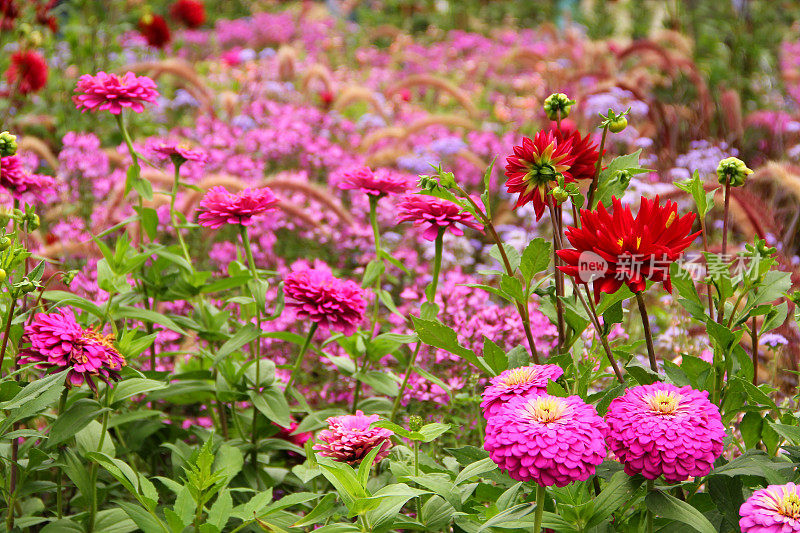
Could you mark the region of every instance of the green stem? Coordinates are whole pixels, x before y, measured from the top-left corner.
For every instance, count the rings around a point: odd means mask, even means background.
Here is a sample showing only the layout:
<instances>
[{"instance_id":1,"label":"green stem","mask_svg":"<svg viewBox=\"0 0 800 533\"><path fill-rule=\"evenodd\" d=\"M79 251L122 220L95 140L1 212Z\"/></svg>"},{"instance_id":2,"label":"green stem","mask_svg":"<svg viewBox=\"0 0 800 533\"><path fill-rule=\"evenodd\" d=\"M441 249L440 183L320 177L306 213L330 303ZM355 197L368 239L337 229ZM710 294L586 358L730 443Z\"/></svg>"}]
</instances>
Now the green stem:
<instances>
[{"instance_id":1,"label":"green stem","mask_svg":"<svg viewBox=\"0 0 800 533\"><path fill-rule=\"evenodd\" d=\"M430 287L430 294L428 300L431 303L435 303L435 298L438 286L439 277L441 268L441 264L443 247L443 237L445 228L440 228L435 240L435 253L433 269L433 278Z\"/></svg>"},{"instance_id":2,"label":"green stem","mask_svg":"<svg viewBox=\"0 0 800 533\"><path fill-rule=\"evenodd\" d=\"M185 259L191 266L192 262L189 255L187 246L184 240L181 232L178 226L177 215L175 211L175 204L179 186L180 176L180 170L181 166L180 163L174 163L174 180L170 200L170 216L173 227L175 231Z\"/></svg>"},{"instance_id":3,"label":"green stem","mask_svg":"<svg viewBox=\"0 0 800 533\"><path fill-rule=\"evenodd\" d=\"M551 221L553 228L553 237L554 244L553 249L554 275L555 279L556 297L557 324L558 340L556 353L560 354L564 346L566 330L565 324L563 303L561 299L564 294L564 280L563 273L558 269L559 263L558 251L562 248L561 211L559 207L553 205L554 199L549 206Z\"/></svg>"},{"instance_id":4,"label":"green stem","mask_svg":"<svg viewBox=\"0 0 800 533\"><path fill-rule=\"evenodd\" d=\"M293 368L285 389L285 394L288 395L288 392L295 381L300 371L303 360L308 350L313 337L318 327L318 323L313 322L309 330Z\"/></svg>"},{"instance_id":5,"label":"green stem","mask_svg":"<svg viewBox=\"0 0 800 533\"><path fill-rule=\"evenodd\" d=\"M726 176L724 191L723 231L722 240L722 259L727 263L726 255L727 251L728 229L729 210L730 198L730 177Z\"/></svg>"},{"instance_id":6,"label":"green stem","mask_svg":"<svg viewBox=\"0 0 800 533\"><path fill-rule=\"evenodd\" d=\"M60 521L63 515L63 469L58 467L57 474L57 487L56 498L57 516ZM60 398L58 409L58 414L59 416L64 413L69 389L65 386Z\"/></svg>"},{"instance_id":7,"label":"green stem","mask_svg":"<svg viewBox=\"0 0 800 533\"><path fill-rule=\"evenodd\" d=\"M544 507L544 503L546 495L546 490L544 486L538 485L537 488L536 507L535 511L534 520L533 533L540 533L543 515Z\"/></svg>"},{"instance_id":8,"label":"green stem","mask_svg":"<svg viewBox=\"0 0 800 533\"><path fill-rule=\"evenodd\" d=\"M93 533L98 509L97 488L97 480L98 470L96 462L92 462L90 469L90 484L92 492L91 499L91 505L89 519L87 525L87 533ZM97 452L102 453L104 443L108 425L109 417L109 410L105 410L102 415L101 430L99 438ZM109 391L107 386L105 396L105 407L108 407Z\"/></svg>"},{"instance_id":9,"label":"green stem","mask_svg":"<svg viewBox=\"0 0 800 533\"><path fill-rule=\"evenodd\" d=\"M642 291L635 292L640 313L644 331L650 365L652 372L658 372L657 362L655 353L650 325L645 303L642 295Z\"/></svg>"},{"instance_id":10,"label":"green stem","mask_svg":"<svg viewBox=\"0 0 800 533\"><path fill-rule=\"evenodd\" d=\"M620 383L624 383L624 378L618 365L608 342L607 336L603 332L603 330L600 324L596 308L593 300L587 285L584 286L586 291L586 299L582 295L577 284L573 284L574 291L578 296L589 315L597 333L602 345L616 376Z\"/></svg>"},{"instance_id":11,"label":"green stem","mask_svg":"<svg viewBox=\"0 0 800 533\"><path fill-rule=\"evenodd\" d=\"M751 322L751 332L752 352L753 374L753 385L757 385L758 377L758 366L759 362L758 355L758 339L759 335L758 333L756 317L754 315Z\"/></svg>"},{"instance_id":12,"label":"green stem","mask_svg":"<svg viewBox=\"0 0 800 533\"><path fill-rule=\"evenodd\" d=\"M399 389L398 395L396 396L389 419L390 421L394 420L400 405L403 395L408 383L410 375L422 345L422 343L418 342L413 353L409 359L406 367L403 381Z\"/></svg>"},{"instance_id":13,"label":"green stem","mask_svg":"<svg viewBox=\"0 0 800 533\"><path fill-rule=\"evenodd\" d=\"M17 299L10 293L11 299L7 312L2 342L2 347L0 347L0 377L2 377L2 369L10 335L10 331L13 318L13 314Z\"/></svg>"},{"instance_id":14,"label":"green stem","mask_svg":"<svg viewBox=\"0 0 800 533\"><path fill-rule=\"evenodd\" d=\"M589 190L587 208L592 210L594 196L598 187L599 177L602 166L603 153L608 131L608 126L604 126L600 146L599 145L598 159L596 164L595 173Z\"/></svg>"},{"instance_id":15,"label":"green stem","mask_svg":"<svg viewBox=\"0 0 800 533\"><path fill-rule=\"evenodd\" d=\"M510 264L504 245L497 232L491 220L488 216L463 188L456 184L455 188L472 206L481 221L489 232L498 248L507 275L514 277L515 273ZM523 328L525 332L535 365L540 363L540 359L538 351L535 345L531 327L529 310L526 301L524 305L518 301L516 304L517 309L523 324Z\"/></svg>"},{"instance_id":16,"label":"green stem","mask_svg":"<svg viewBox=\"0 0 800 533\"><path fill-rule=\"evenodd\" d=\"M652 511L648 508L646 515L646 529L647 533L653 533L653 529L654 525L653 523L654 519ZM653 492L654 488L654 480L647 480L647 493Z\"/></svg>"}]
</instances>

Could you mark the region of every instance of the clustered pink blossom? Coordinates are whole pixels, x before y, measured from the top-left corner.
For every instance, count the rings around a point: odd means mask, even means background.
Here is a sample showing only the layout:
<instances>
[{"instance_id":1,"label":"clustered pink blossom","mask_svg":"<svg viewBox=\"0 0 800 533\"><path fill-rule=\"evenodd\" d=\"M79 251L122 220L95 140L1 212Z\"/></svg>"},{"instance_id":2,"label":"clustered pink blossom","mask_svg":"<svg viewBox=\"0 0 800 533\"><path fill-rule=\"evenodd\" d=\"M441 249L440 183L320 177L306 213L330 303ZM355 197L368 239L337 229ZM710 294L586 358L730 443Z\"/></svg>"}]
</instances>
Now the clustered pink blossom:
<instances>
[{"instance_id":1,"label":"clustered pink blossom","mask_svg":"<svg viewBox=\"0 0 800 533\"><path fill-rule=\"evenodd\" d=\"M609 406L605 419L609 427L607 444L630 476L640 473L647 479L654 479L663 474L668 483L677 483L691 476L704 476L710 472L714 462L722 453L725 433L718 408L708 400L708 391L697 391L688 386L679 388L671 384L657 382L652 384L637 386L629 389L620 397L614 399Z\"/></svg>"},{"instance_id":2,"label":"clustered pink blossom","mask_svg":"<svg viewBox=\"0 0 800 533\"><path fill-rule=\"evenodd\" d=\"M450 201L427 195L408 195L398 203L399 214L397 222L413 222L414 226L424 227L423 238L430 241L435 240L440 230L448 230L454 235L459 236L463 235L463 231L457 224L463 225L481 232L483 231L483 224L476 220L472 214L463 210L460 206Z\"/></svg>"},{"instance_id":3,"label":"clustered pink blossom","mask_svg":"<svg viewBox=\"0 0 800 533\"><path fill-rule=\"evenodd\" d=\"M482 394L481 408L486 418L496 415L505 403L518 396L531 396L546 393L548 382L557 380L563 373L563 369L557 365L548 364L544 365L533 365L509 369L490 379L490 384Z\"/></svg>"},{"instance_id":4,"label":"clustered pink blossom","mask_svg":"<svg viewBox=\"0 0 800 533\"><path fill-rule=\"evenodd\" d=\"M739 523L742 533L795 533L800 531L800 485L790 482L784 485L770 485L763 489L757 490L741 506L739 512L741 517Z\"/></svg>"},{"instance_id":5,"label":"clustered pink blossom","mask_svg":"<svg viewBox=\"0 0 800 533\"><path fill-rule=\"evenodd\" d=\"M77 94L74 99L77 108L86 111L101 111L106 110L117 116L126 108L138 113L144 111L144 103L154 103L159 95L156 89L156 84L151 78L144 76L137 76L131 71L122 76L101 71L94 76L87 74L82 75L79 79L76 90Z\"/></svg>"},{"instance_id":6,"label":"clustered pink blossom","mask_svg":"<svg viewBox=\"0 0 800 533\"><path fill-rule=\"evenodd\" d=\"M499 411L487 421L484 447L494 462L514 479L521 481L533 481L542 486L565 486L575 481L582 481L589 478L607 454L604 438L608 428L593 406L585 403L578 396L558 397L542 394L535 396L515 396L502 405Z\"/></svg>"},{"instance_id":7,"label":"clustered pink blossom","mask_svg":"<svg viewBox=\"0 0 800 533\"><path fill-rule=\"evenodd\" d=\"M359 285L350 280L342 280L335 277L327 270L302 268L287 275L284 281L284 289L287 300L286 305L294 311L297 318L314 322L323 327L349 335L354 334L359 324L363 321L366 308L364 292Z\"/></svg>"},{"instance_id":8,"label":"clustered pink blossom","mask_svg":"<svg viewBox=\"0 0 800 533\"><path fill-rule=\"evenodd\" d=\"M345 170L341 174L341 180L338 185L340 189L347 190L359 190L366 194L374 196L385 196L391 194L397 194L406 192L412 184L401 174L386 172L379 170L374 172L368 167L357 167Z\"/></svg>"},{"instance_id":9,"label":"clustered pink blossom","mask_svg":"<svg viewBox=\"0 0 800 533\"><path fill-rule=\"evenodd\" d=\"M379 415L366 415L359 409L354 415L346 415L328 418L329 428L321 431L317 436L318 443L314 444L313 449L319 451L322 456L330 457L334 460L351 464L357 464L376 447L381 447L375 458L376 463L387 457L392 446L391 437L395 434L388 429L378 428L370 428L371 424L379 420Z\"/></svg>"},{"instance_id":10,"label":"clustered pink blossom","mask_svg":"<svg viewBox=\"0 0 800 533\"><path fill-rule=\"evenodd\" d=\"M210 189L200 203L200 212L199 219L200 225L216 230L226 224L239 224L246 226L253 224L253 218L273 209L279 203L278 199L269 188L252 189L248 188L236 193L229 193L223 186L215 186Z\"/></svg>"},{"instance_id":11,"label":"clustered pink blossom","mask_svg":"<svg viewBox=\"0 0 800 533\"><path fill-rule=\"evenodd\" d=\"M38 313L30 324L24 327L23 343L30 343L29 347L24 348L19 354L21 363L37 363L36 367L55 372L69 369L68 381L71 385L79 386L86 382L90 387L95 388L94 377L107 383L120 378L118 373L127 362L113 345L113 337L104 335L97 330L84 328L78 324L73 313L64 309L59 309L52 313Z\"/></svg>"}]
</instances>

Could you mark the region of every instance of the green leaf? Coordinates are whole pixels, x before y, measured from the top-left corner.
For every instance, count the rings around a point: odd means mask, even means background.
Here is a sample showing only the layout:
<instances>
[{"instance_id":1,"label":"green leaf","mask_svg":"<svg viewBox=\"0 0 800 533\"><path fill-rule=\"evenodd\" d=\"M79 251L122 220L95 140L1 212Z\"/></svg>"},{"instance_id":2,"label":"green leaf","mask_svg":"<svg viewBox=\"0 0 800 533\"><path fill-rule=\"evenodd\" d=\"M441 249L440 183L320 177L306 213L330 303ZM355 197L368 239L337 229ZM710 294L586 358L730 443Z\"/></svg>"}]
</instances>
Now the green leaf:
<instances>
[{"instance_id":1,"label":"green leaf","mask_svg":"<svg viewBox=\"0 0 800 533\"><path fill-rule=\"evenodd\" d=\"M220 492L216 500L209 510L207 517L207 522L217 528L217 530L222 531L229 519L233 507L233 503L230 490L226 489Z\"/></svg>"},{"instance_id":2,"label":"green leaf","mask_svg":"<svg viewBox=\"0 0 800 533\"><path fill-rule=\"evenodd\" d=\"M240 329L218 349L214 358L214 363L217 364L223 359L239 349L243 346L259 338L261 334L261 330L257 329L254 324L247 324Z\"/></svg>"},{"instance_id":3,"label":"green leaf","mask_svg":"<svg viewBox=\"0 0 800 533\"><path fill-rule=\"evenodd\" d=\"M121 508L136 524L144 533L170 533L168 528L159 519L148 513L145 509L138 505L129 502L121 501L116 501L115 504Z\"/></svg>"},{"instance_id":4,"label":"green leaf","mask_svg":"<svg viewBox=\"0 0 800 533\"><path fill-rule=\"evenodd\" d=\"M363 276L362 283L362 287L365 288L373 286L386 269L383 261L379 259L373 259L368 263Z\"/></svg>"},{"instance_id":5,"label":"green leaf","mask_svg":"<svg viewBox=\"0 0 800 533\"><path fill-rule=\"evenodd\" d=\"M422 427L418 432L421 437L422 438L416 439L426 443L434 440L451 429L451 424L433 423L429 423Z\"/></svg>"},{"instance_id":6,"label":"green leaf","mask_svg":"<svg viewBox=\"0 0 800 533\"><path fill-rule=\"evenodd\" d=\"M716 533L716 529L706 517L694 507L688 503L660 491L652 491L646 496L645 501L647 508L657 516L680 522L689 526L700 533Z\"/></svg>"},{"instance_id":7,"label":"green leaf","mask_svg":"<svg viewBox=\"0 0 800 533\"><path fill-rule=\"evenodd\" d=\"M642 483L641 478L632 477L621 470L613 475L609 481L599 494L593 500L593 507L594 511L587 525L587 529L599 525L615 512L622 505L630 501L636 491Z\"/></svg>"},{"instance_id":8,"label":"green leaf","mask_svg":"<svg viewBox=\"0 0 800 533\"><path fill-rule=\"evenodd\" d=\"M550 243L541 238L535 238L526 247L522 254L519 268L527 284L529 284L534 276L538 273L547 269L550 263L552 252Z\"/></svg>"},{"instance_id":9,"label":"green leaf","mask_svg":"<svg viewBox=\"0 0 800 533\"><path fill-rule=\"evenodd\" d=\"M291 423L290 409L288 403L282 390L276 386L266 387L262 392L251 391L249 395L254 406L265 416L270 420L283 427L289 427Z\"/></svg>"},{"instance_id":10,"label":"green leaf","mask_svg":"<svg viewBox=\"0 0 800 533\"><path fill-rule=\"evenodd\" d=\"M497 469L497 466L491 458L487 458L478 461L467 466L456 476L455 484L458 485L471 478Z\"/></svg>"},{"instance_id":11,"label":"green leaf","mask_svg":"<svg viewBox=\"0 0 800 533\"><path fill-rule=\"evenodd\" d=\"M382 448L382 446L374 446L372 450L362 459L357 472L357 480L366 491L367 484L375 458Z\"/></svg>"},{"instance_id":12,"label":"green leaf","mask_svg":"<svg viewBox=\"0 0 800 533\"><path fill-rule=\"evenodd\" d=\"M118 402L129 398L133 396L147 393L152 391L166 388L167 384L160 381L142 378L130 378L116 384L111 391L113 395L113 402Z\"/></svg>"},{"instance_id":13,"label":"green leaf","mask_svg":"<svg viewBox=\"0 0 800 533\"><path fill-rule=\"evenodd\" d=\"M108 411L110 409L101 407L96 400L88 398L82 398L77 400L53 422L49 434L47 447L51 448L60 443L70 438L87 425L93 420L97 419L104 411Z\"/></svg>"},{"instance_id":14,"label":"green leaf","mask_svg":"<svg viewBox=\"0 0 800 533\"><path fill-rule=\"evenodd\" d=\"M517 302L524 304L526 299L521 281L515 277L509 276L506 274L501 274L500 289L512 299Z\"/></svg>"},{"instance_id":15,"label":"green leaf","mask_svg":"<svg viewBox=\"0 0 800 533\"><path fill-rule=\"evenodd\" d=\"M157 211L151 207L135 207L136 212L138 213L144 229L148 237L152 242L157 238L157 230L159 221Z\"/></svg>"},{"instance_id":16,"label":"green leaf","mask_svg":"<svg viewBox=\"0 0 800 533\"><path fill-rule=\"evenodd\" d=\"M460 357L466 361L471 363L479 369L491 373L485 362L479 359L473 351L460 345L455 331L451 328L437 321L419 318L412 315L412 321L420 341L431 346L445 350Z\"/></svg>"},{"instance_id":17,"label":"green leaf","mask_svg":"<svg viewBox=\"0 0 800 533\"><path fill-rule=\"evenodd\" d=\"M493 376L501 373L508 368L508 358L501 348L490 339L484 335L483 338L484 342L483 347L484 359L489 368L493 371Z\"/></svg>"},{"instance_id":18,"label":"green leaf","mask_svg":"<svg viewBox=\"0 0 800 533\"><path fill-rule=\"evenodd\" d=\"M504 245L503 247L509 262L511 269L511 273L515 272L520 265L521 259L519 252L513 247ZM504 263L498 245L495 244L490 248L489 255L497 260L502 266Z\"/></svg>"},{"instance_id":19,"label":"green leaf","mask_svg":"<svg viewBox=\"0 0 800 533\"><path fill-rule=\"evenodd\" d=\"M314 508L302 518L290 527L302 527L322 522L334 514L335 508L336 495L333 493L327 493ZM320 531L318 529L314 531Z\"/></svg>"},{"instance_id":20,"label":"green leaf","mask_svg":"<svg viewBox=\"0 0 800 533\"><path fill-rule=\"evenodd\" d=\"M399 385L395 375L387 371L368 371L363 373L359 372L357 379L368 385L378 393L390 396L396 396L399 392Z\"/></svg>"},{"instance_id":21,"label":"green leaf","mask_svg":"<svg viewBox=\"0 0 800 533\"><path fill-rule=\"evenodd\" d=\"M157 312L145 309L126 306L120 306L111 312L113 320L128 318L151 322L160 325L180 334L186 334L184 330L177 325L173 320L162 314Z\"/></svg>"}]
</instances>

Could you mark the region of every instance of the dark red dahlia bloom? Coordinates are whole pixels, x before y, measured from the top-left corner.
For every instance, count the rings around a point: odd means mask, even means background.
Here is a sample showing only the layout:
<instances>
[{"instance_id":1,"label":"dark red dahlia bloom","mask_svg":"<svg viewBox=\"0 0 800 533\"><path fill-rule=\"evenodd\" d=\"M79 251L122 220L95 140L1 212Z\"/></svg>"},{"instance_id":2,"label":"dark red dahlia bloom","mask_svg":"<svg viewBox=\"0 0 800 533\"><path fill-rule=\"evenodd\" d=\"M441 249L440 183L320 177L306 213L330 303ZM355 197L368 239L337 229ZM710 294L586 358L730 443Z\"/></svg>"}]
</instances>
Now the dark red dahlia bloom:
<instances>
[{"instance_id":1,"label":"dark red dahlia bloom","mask_svg":"<svg viewBox=\"0 0 800 533\"><path fill-rule=\"evenodd\" d=\"M205 10L204 5L201 1L195 0L177 0L172 6L170 10L171 16L189 28L199 28L205 21Z\"/></svg>"},{"instance_id":2,"label":"dark red dahlia bloom","mask_svg":"<svg viewBox=\"0 0 800 533\"><path fill-rule=\"evenodd\" d=\"M591 179L594 177L597 162L599 155L597 144L592 141L591 135L588 134L582 138L580 133L574 128L565 127L565 125L562 121L562 128L554 130L555 137L559 144L571 141L572 145L571 153L574 158L574 161L569 169L569 173L574 180Z\"/></svg>"},{"instance_id":3,"label":"dark red dahlia bloom","mask_svg":"<svg viewBox=\"0 0 800 533\"><path fill-rule=\"evenodd\" d=\"M582 210L580 216L581 228L570 227L564 232L574 248L561 250L557 253L566 266L557 267L580 283L592 282L595 300L599 301L601 293L613 294L625 283L634 293L645 289L647 281L663 282L667 291L671 292L669 268L701 232L690 233L696 215L691 212L679 218L676 203L669 201L663 206L659 204L659 197L651 200L642 197L639 211L634 219L629 206L623 206L618 199L612 198L613 210L610 214L601 203L596 211Z\"/></svg>"},{"instance_id":4,"label":"dark red dahlia bloom","mask_svg":"<svg viewBox=\"0 0 800 533\"><path fill-rule=\"evenodd\" d=\"M15 52L11 56L11 63L5 75L8 84L20 94L26 94L38 92L46 85L48 77L48 67L46 62L42 56L36 52L28 50Z\"/></svg>"},{"instance_id":5,"label":"dark red dahlia bloom","mask_svg":"<svg viewBox=\"0 0 800 533\"><path fill-rule=\"evenodd\" d=\"M138 29L149 45L158 48L164 48L170 42L171 36L169 28L164 18L158 15L149 14L142 17L138 24Z\"/></svg>"},{"instance_id":6,"label":"dark red dahlia bloom","mask_svg":"<svg viewBox=\"0 0 800 533\"><path fill-rule=\"evenodd\" d=\"M36 4L35 10L37 23L48 27L54 34L59 30L58 21L51 11L57 3L57 0L50 0L45 2Z\"/></svg>"},{"instance_id":7,"label":"dark red dahlia bloom","mask_svg":"<svg viewBox=\"0 0 800 533\"><path fill-rule=\"evenodd\" d=\"M542 217L545 208L552 200L547 194L550 187L556 184L558 175L563 175L566 181L574 181L569 169L575 161L575 157L572 153L572 140L558 141L553 131L539 131L533 140L524 137L521 145L513 148L513 155L507 157L506 174L508 179L506 183L507 191L511 193L520 193L515 209L529 203L533 203L537 221Z\"/></svg>"},{"instance_id":8,"label":"dark red dahlia bloom","mask_svg":"<svg viewBox=\"0 0 800 533\"><path fill-rule=\"evenodd\" d=\"M14 0L0 0L0 30L11 30L14 28L14 24L19 15L19 10Z\"/></svg>"}]
</instances>

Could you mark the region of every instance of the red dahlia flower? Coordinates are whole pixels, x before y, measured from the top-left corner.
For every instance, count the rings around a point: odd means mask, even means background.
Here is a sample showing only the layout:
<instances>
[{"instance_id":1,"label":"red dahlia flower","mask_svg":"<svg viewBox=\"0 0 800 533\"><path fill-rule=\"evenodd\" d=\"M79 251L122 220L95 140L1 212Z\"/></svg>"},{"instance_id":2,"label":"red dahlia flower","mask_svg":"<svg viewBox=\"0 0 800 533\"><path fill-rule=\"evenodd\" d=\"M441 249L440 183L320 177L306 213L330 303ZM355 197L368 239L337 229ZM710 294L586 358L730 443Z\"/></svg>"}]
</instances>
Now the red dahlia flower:
<instances>
[{"instance_id":1,"label":"red dahlia flower","mask_svg":"<svg viewBox=\"0 0 800 533\"><path fill-rule=\"evenodd\" d=\"M138 24L139 31L146 40L149 45L158 48L164 48L170 41L171 37L169 28L164 18L158 15L149 14L142 17Z\"/></svg>"},{"instance_id":2,"label":"red dahlia flower","mask_svg":"<svg viewBox=\"0 0 800 533\"><path fill-rule=\"evenodd\" d=\"M205 22L205 12L204 5L201 1L195 0L177 0L170 9L171 16L190 28L197 28Z\"/></svg>"},{"instance_id":3,"label":"red dahlia flower","mask_svg":"<svg viewBox=\"0 0 800 533\"><path fill-rule=\"evenodd\" d=\"M533 201L537 221L542 217L545 207L552 201L547 193L550 187L555 184L559 174L563 175L567 182L575 180L569 170L577 159L572 152L572 138L567 139L563 142L558 141L553 131L539 131L533 140L524 136L521 146L513 147L513 154L507 158L506 172L507 180L506 185L508 193L520 193L515 209Z\"/></svg>"},{"instance_id":4,"label":"red dahlia flower","mask_svg":"<svg viewBox=\"0 0 800 533\"><path fill-rule=\"evenodd\" d=\"M571 151L574 161L569 169L569 173L574 180L591 179L594 177L597 162L599 155L597 144L593 142L590 133L582 138L580 133L573 127L568 127L562 120L562 126L560 131L557 127L554 131L555 138L559 144L571 141L572 145Z\"/></svg>"},{"instance_id":5,"label":"red dahlia flower","mask_svg":"<svg viewBox=\"0 0 800 533\"><path fill-rule=\"evenodd\" d=\"M42 56L36 52L28 50L15 52L11 56L11 63L5 74L7 82L12 89L23 95L37 92L45 86L48 78L48 67L46 62Z\"/></svg>"},{"instance_id":6,"label":"red dahlia flower","mask_svg":"<svg viewBox=\"0 0 800 533\"><path fill-rule=\"evenodd\" d=\"M592 281L595 300L599 302L601 292L613 294L625 283L633 292L644 291L647 281L663 282L667 291L671 292L669 268L701 232L690 233L695 216L692 212L678 218L676 203L669 201L662 207L657 196L653 201L642 197L639 211L634 219L629 206L623 206L618 199L612 198L613 210L610 214L601 203L596 211L582 210L580 216L581 228L569 227L565 233L574 249L559 250L558 255L566 265L557 267L580 283Z\"/></svg>"},{"instance_id":7,"label":"red dahlia flower","mask_svg":"<svg viewBox=\"0 0 800 533\"><path fill-rule=\"evenodd\" d=\"M14 0L0 0L0 30L12 30L14 27L14 23L19 15L19 10Z\"/></svg>"}]
</instances>

